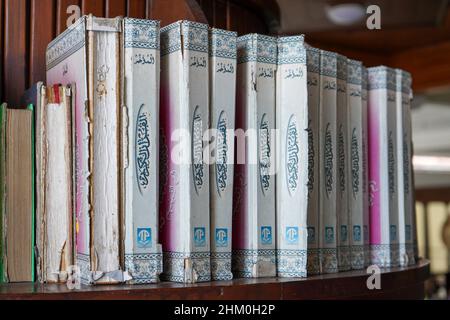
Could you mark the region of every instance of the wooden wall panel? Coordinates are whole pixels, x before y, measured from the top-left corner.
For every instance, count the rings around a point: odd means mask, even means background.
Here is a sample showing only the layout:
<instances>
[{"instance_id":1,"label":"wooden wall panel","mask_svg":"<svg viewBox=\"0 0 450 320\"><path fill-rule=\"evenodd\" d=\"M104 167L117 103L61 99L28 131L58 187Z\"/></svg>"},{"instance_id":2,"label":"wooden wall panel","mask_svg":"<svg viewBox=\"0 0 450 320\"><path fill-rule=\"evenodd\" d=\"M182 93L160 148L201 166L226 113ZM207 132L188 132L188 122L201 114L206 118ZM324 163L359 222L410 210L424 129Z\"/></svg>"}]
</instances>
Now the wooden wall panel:
<instances>
[{"instance_id":1,"label":"wooden wall panel","mask_svg":"<svg viewBox=\"0 0 450 320\"><path fill-rule=\"evenodd\" d=\"M28 32L27 23L27 0L5 0L4 15L5 34L4 39L4 66L3 70L4 88L4 93L3 98L12 106L18 106L21 96L27 87L27 76L29 71L28 64L28 49L27 36Z\"/></svg>"},{"instance_id":2,"label":"wooden wall panel","mask_svg":"<svg viewBox=\"0 0 450 320\"><path fill-rule=\"evenodd\" d=\"M92 14L96 16L103 17L105 14L105 0L82 0L82 10L83 14Z\"/></svg>"},{"instance_id":3,"label":"wooden wall panel","mask_svg":"<svg viewBox=\"0 0 450 320\"><path fill-rule=\"evenodd\" d=\"M4 54L4 25L4 14L3 16L4 10L4 1L0 0L0 50L1 48L0 55L0 104L4 101L3 98L4 94L3 79L4 59L3 60Z\"/></svg>"},{"instance_id":4,"label":"wooden wall panel","mask_svg":"<svg viewBox=\"0 0 450 320\"><path fill-rule=\"evenodd\" d=\"M31 0L30 25L30 50L29 65L30 69L28 83L28 87L32 84L39 81L45 81L45 61L45 55L47 44L52 41L56 34L56 8L54 0Z\"/></svg>"},{"instance_id":5,"label":"wooden wall panel","mask_svg":"<svg viewBox=\"0 0 450 320\"><path fill-rule=\"evenodd\" d=\"M126 0L105 0L105 16L111 18L113 18L119 16L126 16L127 14L127 7L128 1Z\"/></svg>"},{"instance_id":6,"label":"wooden wall panel","mask_svg":"<svg viewBox=\"0 0 450 320\"><path fill-rule=\"evenodd\" d=\"M81 0L55 0L57 1L56 6L56 32L58 35L64 31L67 27L67 20L69 17L67 13L67 11L68 7L72 5L76 5L80 7L81 9Z\"/></svg>"},{"instance_id":7,"label":"wooden wall panel","mask_svg":"<svg viewBox=\"0 0 450 320\"><path fill-rule=\"evenodd\" d=\"M147 0L128 0L127 10L128 16L136 18L146 18L147 16Z\"/></svg>"}]
</instances>

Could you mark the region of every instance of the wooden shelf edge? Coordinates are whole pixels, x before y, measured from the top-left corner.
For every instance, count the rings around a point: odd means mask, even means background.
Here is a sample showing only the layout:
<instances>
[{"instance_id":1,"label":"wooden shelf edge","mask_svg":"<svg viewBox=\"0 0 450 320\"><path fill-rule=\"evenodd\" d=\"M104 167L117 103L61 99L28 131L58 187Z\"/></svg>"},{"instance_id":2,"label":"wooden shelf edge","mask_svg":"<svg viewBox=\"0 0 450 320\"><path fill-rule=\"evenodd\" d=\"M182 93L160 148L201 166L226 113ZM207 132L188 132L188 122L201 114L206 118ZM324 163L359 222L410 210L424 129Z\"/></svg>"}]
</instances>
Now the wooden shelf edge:
<instances>
[{"instance_id":1,"label":"wooden shelf edge","mask_svg":"<svg viewBox=\"0 0 450 320\"><path fill-rule=\"evenodd\" d=\"M65 285L17 284L0 284L0 300L15 300L19 299L34 300L92 300L96 299L103 300L220 300L282 300L343 299L424 299L424 283L428 279L430 270L429 261L422 259L415 266L382 270L381 279L381 290L368 290L367 281L370 275L364 270L308 277L304 279L271 278L261 279L237 279L232 281L203 283L189 285L165 282L159 284L138 286L123 285L84 287L80 290L74 291L68 290Z\"/></svg>"}]
</instances>

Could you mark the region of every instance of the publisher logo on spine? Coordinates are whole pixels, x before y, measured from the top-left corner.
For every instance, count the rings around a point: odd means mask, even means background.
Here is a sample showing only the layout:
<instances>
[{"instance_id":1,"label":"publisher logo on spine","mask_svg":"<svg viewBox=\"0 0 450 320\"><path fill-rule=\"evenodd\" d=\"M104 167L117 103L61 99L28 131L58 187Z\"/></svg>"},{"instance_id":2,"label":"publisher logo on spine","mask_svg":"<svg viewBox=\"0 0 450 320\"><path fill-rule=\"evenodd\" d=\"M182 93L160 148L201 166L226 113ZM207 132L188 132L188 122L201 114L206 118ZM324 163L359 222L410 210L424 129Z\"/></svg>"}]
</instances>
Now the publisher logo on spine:
<instances>
[{"instance_id":1,"label":"publisher logo on spine","mask_svg":"<svg viewBox=\"0 0 450 320\"><path fill-rule=\"evenodd\" d=\"M299 231L298 227L286 227L286 240L288 244L298 244L299 236Z\"/></svg>"},{"instance_id":2,"label":"publisher logo on spine","mask_svg":"<svg viewBox=\"0 0 450 320\"><path fill-rule=\"evenodd\" d=\"M194 228L194 243L195 247L205 247L206 245L206 230L204 227Z\"/></svg>"},{"instance_id":3,"label":"publisher logo on spine","mask_svg":"<svg viewBox=\"0 0 450 320\"><path fill-rule=\"evenodd\" d=\"M137 231L137 242L138 248L147 248L151 247L152 237L152 232L151 228L138 228Z\"/></svg>"},{"instance_id":4,"label":"publisher logo on spine","mask_svg":"<svg viewBox=\"0 0 450 320\"><path fill-rule=\"evenodd\" d=\"M227 247L228 245L228 229L224 228L217 228L215 234L216 246L219 247Z\"/></svg>"},{"instance_id":5,"label":"publisher logo on spine","mask_svg":"<svg viewBox=\"0 0 450 320\"><path fill-rule=\"evenodd\" d=\"M272 243L272 227L268 226L264 226L262 227L261 228L261 240L262 244L267 245L271 245Z\"/></svg>"},{"instance_id":6,"label":"publisher logo on spine","mask_svg":"<svg viewBox=\"0 0 450 320\"><path fill-rule=\"evenodd\" d=\"M325 243L328 244L333 244L334 242L335 237L334 234L334 228L332 227L325 227Z\"/></svg>"},{"instance_id":7,"label":"publisher logo on spine","mask_svg":"<svg viewBox=\"0 0 450 320\"><path fill-rule=\"evenodd\" d=\"M360 242L361 240L361 226L353 226L353 240L357 242Z\"/></svg>"},{"instance_id":8,"label":"publisher logo on spine","mask_svg":"<svg viewBox=\"0 0 450 320\"><path fill-rule=\"evenodd\" d=\"M315 244L316 240L315 229L314 227L308 227L307 229L308 235L307 233L307 238L308 244Z\"/></svg>"}]
</instances>

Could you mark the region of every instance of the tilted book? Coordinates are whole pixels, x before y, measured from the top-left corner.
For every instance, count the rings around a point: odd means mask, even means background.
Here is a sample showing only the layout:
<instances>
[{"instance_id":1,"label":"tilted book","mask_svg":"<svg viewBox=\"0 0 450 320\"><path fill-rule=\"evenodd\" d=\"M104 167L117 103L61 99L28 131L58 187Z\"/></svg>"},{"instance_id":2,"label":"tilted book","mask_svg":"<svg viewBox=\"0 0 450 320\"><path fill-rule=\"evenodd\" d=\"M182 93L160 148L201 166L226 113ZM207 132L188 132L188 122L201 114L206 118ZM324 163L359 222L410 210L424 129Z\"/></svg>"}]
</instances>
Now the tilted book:
<instances>
[{"instance_id":1,"label":"tilted book","mask_svg":"<svg viewBox=\"0 0 450 320\"><path fill-rule=\"evenodd\" d=\"M348 183L349 189L348 193L349 205L349 239L351 268L355 270L363 269L365 264L364 259L364 214L367 204L364 199L363 188L364 179L363 164L364 151L363 134L364 122L368 122L364 117L362 102L362 62L348 59L347 88L347 92L349 119L349 179Z\"/></svg>"},{"instance_id":2,"label":"tilted book","mask_svg":"<svg viewBox=\"0 0 450 320\"><path fill-rule=\"evenodd\" d=\"M307 232L307 270L308 274L313 275L320 273L319 238L319 232L320 228L319 223L319 162L320 155L319 148L319 133L320 115L319 111L320 97L320 50L307 45L307 79L308 101L308 179L307 185L308 189Z\"/></svg>"},{"instance_id":3,"label":"tilted book","mask_svg":"<svg viewBox=\"0 0 450 320\"><path fill-rule=\"evenodd\" d=\"M308 167L302 164L308 163L308 122L309 124L306 54L303 36L278 37L278 46L276 96L276 127L279 132L277 142L277 170L277 195L276 199L277 207L277 233L277 276L282 277L306 277L307 273L306 264L307 237L308 181Z\"/></svg>"},{"instance_id":4,"label":"tilted book","mask_svg":"<svg viewBox=\"0 0 450 320\"><path fill-rule=\"evenodd\" d=\"M370 203L369 196L369 143L368 139L369 135L368 118L368 72L366 67L362 66L362 89L361 93L362 121L362 163L361 161L362 169L362 180L363 212L363 233L362 233L364 244L364 266L367 267L371 264L370 235L370 212L369 207Z\"/></svg>"},{"instance_id":5,"label":"tilted book","mask_svg":"<svg viewBox=\"0 0 450 320\"><path fill-rule=\"evenodd\" d=\"M382 267L392 267L398 265L398 209L396 147L397 143L396 118L396 75L395 70L382 66L368 69L369 75L369 95L368 106L369 112L368 116L369 126L369 160L370 166L369 170L370 198L370 217L371 257L372 263Z\"/></svg>"},{"instance_id":6,"label":"tilted book","mask_svg":"<svg viewBox=\"0 0 450 320\"><path fill-rule=\"evenodd\" d=\"M131 278L128 282L134 284L154 283L159 281L159 276L162 272L162 248L159 242L159 161L159 102L160 56L159 21L125 18L123 22L123 54L122 58L123 110L124 115L123 132L124 200L123 206L124 214L124 265Z\"/></svg>"},{"instance_id":7,"label":"tilted book","mask_svg":"<svg viewBox=\"0 0 450 320\"><path fill-rule=\"evenodd\" d=\"M34 176L35 172L34 135L34 128L33 105L29 106L25 109L9 109L4 103L0 109L0 153L1 157L0 180L1 185L0 192L1 203L0 212L0 251L1 255L0 262L1 267L0 282L34 282L35 276L35 256L34 252L35 226L35 181Z\"/></svg>"},{"instance_id":8,"label":"tilted book","mask_svg":"<svg viewBox=\"0 0 450 320\"><path fill-rule=\"evenodd\" d=\"M397 103L396 107L397 125L397 156L398 198L399 234L399 244L400 248L399 257L399 262L401 266L414 265L415 261L413 247L413 222L414 200L413 194L414 190L412 177L413 173L412 168L412 139L410 95L411 95L411 75L403 70L396 69L397 85Z\"/></svg>"},{"instance_id":9,"label":"tilted book","mask_svg":"<svg viewBox=\"0 0 450 320\"><path fill-rule=\"evenodd\" d=\"M238 38L238 58L236 122L237 131L237 157L234 193L233 234L233 272L236 277L271 277L276 276L276 266L275 247L276 243L275 216L276 207L275 200L276 193L275 162L275 107L277 43L276 38L255 34L250 34Z\"/></svg>"},{"instance_id":10,"label":"tilted book","mask_svg":"<svg viewBox=\"0 0 450 320\"><path fill-rule=\"evenodd\" d=\"M36 259L38 280L43 283L63 283L67 281L69 269L74 263L74 255L73 195L72 191L74 183L73 172L72 142L73 138L72 129L72 98L76 96L74 89L69 86L54 85L53 87L45 87L42 83L38 83L24 95L23 100L34 105L36 114L36 185L38 189L36 195Z\"/></svg>"},{"instance_id":11,"label":"tilted book","mask_svg":"<svg viewBox=\"0 0 450 320\"><path fill-rule=\"evenodd\" d=\"M337 55L337 142L337 152L336 156L337 172L337 186L336 190L337 212L337 217L336 232L337 240L338 268L340 272L351 270L350 258L349 235L349 198L348 200L350 182L349 161L350 157L349 140L349 116L347 98L347 58L341 55Z\"/></svg>"},{"instance_id":12,"label":"tilted book","mask_svg":"<svg viewBox=\"0 0 450 320\"><path fill-rule=\"evenodd\" d=\"M320 234L319 246L321 261L321 273L333 273L338 271L337 244L336 234L337 222L337 182L337 94L337 54L322 50L321 49L320 54L320 117L320 160L319 164L320 168L320 203L319 208Z\"/></svg>"},{"instance_id":13,"label":"tilted book","mask_svg":"<svg viewBox=\"0 0 450 320\"><path fill-rule=\"evenodd\" d=\"M211 281L210 261L210 201L209 168L203 152L205 144L204 135L208 128L209 114L209 86L208 25L185 21L180 21L161 29L161 110L160 115L161 135L161 172L160 237L164 252L164 278L171 281L189 283Z\"/></svg>"},{"instance_id":14,"label":"tilted book","mask_svg":"<svg viewBox=\"0 0 450 320\"><path fill-rule=\"evenodd\" d=\"M212 154L210 165L211 223L211 268L212 280L229 280L233 278L231 265L232 257L232 217L234 170L234 141L237 67L236 58L237 54L236 43L237 33L218 29L210 29L209 39L210 43L210 67L209 71L210 91L210 121Z\"/></svg>"},{"instance_id":15,"label":"tilted book","mask_svg":"<svg viewBox=\"0 0 450 320\"><path fill-rule=\"evenodd\" d=\"M75 140L74 145L76 184L75 192L76 232L76 264L80 269L82 282L91 284L116 283L126 281L129 277L123 271L121 251L122 181L122 126L120 70L120 35L122 28L121 19L107 19L90 16L84 16L49 44L47 51L47 81L49 85L58 84L68 85L75 83L77 90L74 109Z\"/></svg>"}]
</instances>

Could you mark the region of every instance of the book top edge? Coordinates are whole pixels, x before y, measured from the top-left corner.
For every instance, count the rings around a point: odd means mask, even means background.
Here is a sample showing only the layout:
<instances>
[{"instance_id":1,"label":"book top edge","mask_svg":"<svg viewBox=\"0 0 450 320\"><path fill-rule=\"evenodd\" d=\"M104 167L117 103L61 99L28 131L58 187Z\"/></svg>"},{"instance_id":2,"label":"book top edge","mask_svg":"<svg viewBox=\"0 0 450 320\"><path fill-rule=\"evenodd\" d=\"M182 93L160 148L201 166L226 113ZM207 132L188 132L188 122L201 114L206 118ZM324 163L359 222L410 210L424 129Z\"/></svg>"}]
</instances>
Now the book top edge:
<instances>
[{"instance_id":1,"label":"book top edge","mask_svg":"<svg viewBox=\"0 0 450 320\"><path fill-rule=\"evenodd\" d=\"M161 55L163 56L183 49L205 53L209 53L209 28L206 24L181 20L165 27L161 28L160 32L161 50ZM183 40L183 46L181 45Z\"/></svg>"},{"instance_id":2,"label":"book top edge","mask_svg":"<svg viewBox=\"0 0 450 320\"><path fill-rule=\"evenodd\" d=\"M209 37L209 55L212 57L216 57L232 59L237 59L237 33L235 32L220 29L212 28L211 27Z\"/></svg>"},{"instance_id":3,"label":"book top edge","mask_svg":"<svg viewBox=\"0 0 450 320\"><path fill-rule=\"evenodd\" d=\"M412 85L412 78L410 73L400 69L396 69L397 85L397 91L399 91L406 94L410 94Z\"/></svg>"},{"instance_id":4,"label":"book top edge","mask_svg":"<svg viewBox=\"0 0 450 320\"><path fill-rule=\"evenodd\" d=\"M336 74L337 79L348 81L347 80L347 57L343 56L344 55L337 54L337 76Z\"/></svg>"},{"instance_id":5,"label":"book top edge","mask_svg":"<svg viewBox=\"0 0 450 320\"><path fill-rule=\"evenodd\" d=\"M396 76L396 70L385 66L379 66L377 67L368 68L368 89L370 90L385 89L393 91L397 91Z\"/></svg>"},{"instance_id":6,"label":"book top edge","mask_svg":"<svg viewBox=\"0 0 450 320\"><path fill-rule=\"evenodd\" d=\"M268 36L259 34L249 34L240 37L237 39L238 63L255 62L265 63L270 64L277 64L277 41L275 37Z\"/></svg>"},{"instance_id":7,"label":"book top edge","mask_svg":"<svg viewBox=\"0 0 450 320\"><path fill-rule=\"evenodd\" d=\"M278 43L278 52L277 63L278 65L289 64L306 64L307 57L306 50L304 43L304 35L298 36L280 37L277 39Z\"/></svg>"},{"instance_id":8,"label":"book top edge","mask_svg":"<svg viewBox=\"0 0 450 320\"><path fill-rule=\"evenodd\" d=\"M358 85L362 85L362 79L363 75L362 74L362 70L363 66L361 61L354 60L348 59L347 68L347 82L351 84Z\"/></svg>"},{"instance_id":9,"label":"book top edge","mask_svg":"<svg viewBox=\"0 0 450 320\"><path fill-rule=\"evenodd\" d=\"M333 52L322 50L320 50L320 75L325 76L336 78L337 76L337 54Z\"/></svg>"},{"instance_id":10,"label":"book top edge","mask_svg":"<svg viewBox=\"0 0 450 320\"><path fill-rule=\"evenodd\" d=\"M160 29L160 25L159 21L155 20L149 20L129 18L124 18L124 48L150 49L159 50L160 48L160 39L159 35Z\"/></svg>"}]
</instances>

